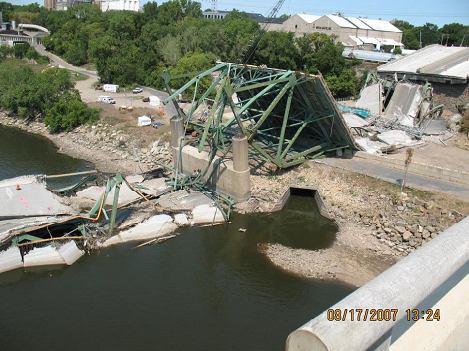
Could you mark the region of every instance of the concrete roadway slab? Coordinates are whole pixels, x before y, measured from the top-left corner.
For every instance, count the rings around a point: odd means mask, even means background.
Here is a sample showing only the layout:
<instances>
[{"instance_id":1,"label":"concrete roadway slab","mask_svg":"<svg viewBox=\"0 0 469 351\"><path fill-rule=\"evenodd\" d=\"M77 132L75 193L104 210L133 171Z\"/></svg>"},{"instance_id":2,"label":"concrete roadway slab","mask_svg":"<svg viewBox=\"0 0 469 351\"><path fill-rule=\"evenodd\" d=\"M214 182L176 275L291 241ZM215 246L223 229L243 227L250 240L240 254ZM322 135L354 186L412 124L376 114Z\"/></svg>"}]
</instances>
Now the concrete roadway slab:
<instances>
[{"instance_id":1,"label":"concrete roadway slab","mask_svg":"<svg viewBox=\"0 0 469 351\"><path fill-rule=\"evenodd\" d=\"M405 174L404 169L400 170L384 165L378 161L366 159L355 158L351 159L329 158L312 161L329 165L333 167L339 168L369 176L396 184L401 185ZM417 174L409 173L407 179L407 186L420 190L444 193L463 201L469 202L469 186L444 181L422 176Z\"/></svg>"}]
</instances>

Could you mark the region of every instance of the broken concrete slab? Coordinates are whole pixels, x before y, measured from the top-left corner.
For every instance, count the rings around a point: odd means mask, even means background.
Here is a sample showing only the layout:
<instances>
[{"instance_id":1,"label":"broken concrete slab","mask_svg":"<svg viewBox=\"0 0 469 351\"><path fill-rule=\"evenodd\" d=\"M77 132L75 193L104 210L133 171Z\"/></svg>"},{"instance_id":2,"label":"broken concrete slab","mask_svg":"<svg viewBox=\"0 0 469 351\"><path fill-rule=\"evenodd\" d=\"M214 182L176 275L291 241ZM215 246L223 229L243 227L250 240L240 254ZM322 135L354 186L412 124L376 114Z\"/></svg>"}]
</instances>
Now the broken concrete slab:
<instances>
[{"instance_id":1,"label":"broken concrete slab","mask_svg":"<svg viewBox=\"0 0 469 351\"><path fill-rule=\"evenodd\" d=\"M0 221L0 243L8 239L16 232L30 228L46 224L53 224L61 221L64 219L57 217L29 217L27 218L20 218L5 220Z\"/></svg>"},{"instance_id":2,"label":"broken concrete slab","mask_svg":"<svg viewBox=\"0 0 469 351\"><path fill-rule=\"evenodd\" d=\"M23 260L25 268L30 267L42 266L59 265L65 265L66 263L55 247L49 245L44 247L38 247L34 248L26 254L24 256Z\"/></svg>"},{"instance_id":3,"label":"broken concrete slab","mask_svg":"<svg viewBox=\"0 0 469 351\"><path fill-rule=\"evenodd\" d=\"M45 184L39 181L37 177L21 177L0 181L0 220L16 218L44 216L52 216L70 214L74 212L70 207L63 205L53 193L46 189Z\"/></svg>"},{"instance_id":4,"label":"broken concrete slab","mask_svg":"<svg viewBox=\"0 0 469 351\"><path fill-rule=\"evenodd\" d=\"M176 214L174 217L174 222L179 226L186 226L190 224L190 223L187 217L184 213L179 213L181 214Z\"/></svg>"},{"instance_id":5,"label":"broken concrete slab","mask_svg":"<svg viewBox=\"0 0 469 351\"><path fill-rule=\"evenodd\" d=\"M71 241L67 243L62 245L58 250L59 255L60 255L67 265L71 265L74 263L86 253L84 251L79 249L76 244L75 241Z\"/></svg>"},{"instance_id":6,"label":"broken concrete slab","mask_svg":"<svg viewBox=\"0 0 469 351\"><path fill-rule=\"evenodd\" d=\"M432 119L434 120L429 120L426 124L423 133L426 135L439 135L444 134L447 130L447 123L445 120L441 119Z\"/></svg>"},{"instance_id":7,"label":"broken concrete slab","mask_svg":"<svg viewBox=\"0 0 469 351\"><path fill-rule=\"evenodd\" d=\"M384 99L382 97L383 89L380 82L366 87L361 91L360 96L355 105L356 107L368 109L373 115L380 115L381 113L382 100Z\"/></svg>"},{"instance_id":8,"label":"broken concrete slab","mask_svg":"<svg viewBox=\"0 0 469 351\"><path fill-rule=\"evenodd\" d=\"M362 128L368 125L370 123L369 122L362 118L352 113L343 113L343 116L345 121L349 128Z\"/></svg>"},{"instance_id":9,"label":"broken concrete slab","mask_svg":"<svg viewBox=\"0 0 469 351\"><path fill-rule=\"evenodd\" d=\"M0 273L1 273L17 269L23 267L23 263L22 258L20 251L18 247L10 247L10 248L4 251L0 252Z\"/></svg>"},{"instance_id":10,"label":"broken concrete slab","mask_svg":"<svg viewBox=\"0 0 469 351\"><path fill-rule=\"evenodd\" d=\"M387 147L387 144L384 143L379 141L374 141L368 138L356 138L356 143L366 152L370 154L379 154L383 148Z\"/></svg>"},{"instance_id":11,"label":"broken concrete slab","mask_svg":"<svg viewBox=\"0 0 469 351\"><path fill-rule=\"evenodd\" d=\"M213 204L213 200L204 194L200 192L195 191L193 192L189 192L185 190L181 190L168 194L164 195L157 201L158 205L165 209L175 211L190 211L199 205L203 205L204 204L209 205Z\"/></svg>"},{"instance_id":12,"label":"broken concrete slab","mask_svg":"<svg viewBox=\"0 0 469 351\"><path fill-rule=\"evenodd\" d=\"M205 205L200 205L196 207L192 210L192 218L191 225L202 224L211 224L222 223L226 221L221 211L217 207L204 204Z\"/></svg>"},{"instance_id":13,"label":"broken concrete slab","mask_svg":"<svg viewBox=\"0 0 469 351\"><path fill-rule=\"evenodd\" d=\"M144 181L139 185L145 189L138 188L142 191L142 192L148 195L158 196L163 194L171 190L172 188L171 186L166 183L166 179L164 178L156 178Z\"/></svg>"},{"instance_id":14,"label":"broken concrete slab","mask_svg":"<svg viewBox=\"0 0 469 351\"><path fill-rule=\"evenodd\" d=\"M108 247L117 244L133 241L140 241L162 237L172 232L177 229L177 225L173 221L172 217L166 214L162 214L150 218L144 222L128 230L122 232L117 235L113 236L101 244L99 245L102 247Z\"/></svg>"},{"instance_id":15,"label":"broken concrete slab","mask_svg":"<svg viewBox=\"0 0 469 351\"><path fill-rule=\"evenodd\" d=\"M137 200L142 197L137 193L130 189L128 185L125 182L121 187L119 192L118 205L120 207L128 204ZM105 190L105 187L93 186L76 193L76 197L81 198L89 199L95 201L100 199ZM105 204L112 207L114 197L115 189L112 189L109 193L106 200Z\"/></svg>"},{"instance_id":16,"label":"broken concrete slab","mask_svg":"<svg viewBox=\"0 0 469 351\"><path fill-rule=\"evenodd\" d=\"M128 175L130 176L126 176L125 179L128 183L132 184L141 183L144 181L144 177L141 175Z\"/></svg>"},{"instance_id":17,"label":"broken concrete slab","mask_svg":"<svg viewBox=\"0 0 469 351\"><path fill-rule=\"evenodd\" d=\"M399 130L391 130L379 134L378 137L379 140L389 145L393 145L410 146L414 144L416 144L415 143L410 136L408 136L406 132Z\"/></svg>"},{"instance_id":18,"label":"broken concrete slab","mask_svg":"<svg viewBox=\"0 0 469 351\"><path fill-rule=\"evenodd\" d=\"M395 90L387 107L385 113L385 119L394 120L403 126L414 127L415 123L415 119L418 115L423 98L423 91L421 86L419 85L408 83L398 83L395 88Z\"/></svg>"},{"instance_id":19,"label":"broken concrete slab","mask_svg":"<svg viewBox=\"0 0 469 351\"><path fill-rule=\"evenodd\" d=\"M157 178L149 180L140 183L135 183L130 185L140 192L146 195L158 196L170 190L172 188L167 185L164 178ZM85 200L90 200L94 202L98 201L105 190L104 186L92 186L76 193L76 197L72 198L71 201L75 207L85 205L89 205ZM142 198L137 192L133 190L125 183L123 183L120 188L119 194L118 205L120 207L125 206ZM108 195L105 204L109 206L113 204L115 189L112 189ZM136 177L132 180L139 180L141 179Z\"/></svg>"}]
</instances>

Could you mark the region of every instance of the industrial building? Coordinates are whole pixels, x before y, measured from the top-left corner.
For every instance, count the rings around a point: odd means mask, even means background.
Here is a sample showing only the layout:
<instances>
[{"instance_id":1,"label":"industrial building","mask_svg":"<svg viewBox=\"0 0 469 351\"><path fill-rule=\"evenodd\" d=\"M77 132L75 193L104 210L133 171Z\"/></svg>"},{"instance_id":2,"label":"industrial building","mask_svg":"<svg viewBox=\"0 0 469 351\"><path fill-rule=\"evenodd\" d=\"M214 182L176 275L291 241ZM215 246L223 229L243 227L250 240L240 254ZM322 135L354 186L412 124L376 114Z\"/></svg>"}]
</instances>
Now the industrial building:
<instances>
[{"instance_id":1,"label":"industrial building","mask_svg":"<svg viewBox=\"0 0 469 351\"><path fill-rule=\"evenodd\" d=\"M131 11L138 12L140 8L140 1L138 0L103 0L99 1L101 11L105 12L108 11L114 10L115 11Z\"/></svg>"},{"instance_id":2,"label":"industrial building","mask_svg":"<svg viewBox=\"0 0 469 351\"><path fill-rule=\"evenodd\" d=\"M283 31L295 33L296 36L301 36L312 33L322 33L335 36L337 40L347 47L369 50L380 50L384 47L399 47L403 48L402 39L402 32L389 21L363 18L359 17L347 17L340 14L336 14L320 16L305 14L297 14L292 16L282 23L278 24L274 23L269 26L269 30L274 31Z\"/></svg>"}]
</instances>

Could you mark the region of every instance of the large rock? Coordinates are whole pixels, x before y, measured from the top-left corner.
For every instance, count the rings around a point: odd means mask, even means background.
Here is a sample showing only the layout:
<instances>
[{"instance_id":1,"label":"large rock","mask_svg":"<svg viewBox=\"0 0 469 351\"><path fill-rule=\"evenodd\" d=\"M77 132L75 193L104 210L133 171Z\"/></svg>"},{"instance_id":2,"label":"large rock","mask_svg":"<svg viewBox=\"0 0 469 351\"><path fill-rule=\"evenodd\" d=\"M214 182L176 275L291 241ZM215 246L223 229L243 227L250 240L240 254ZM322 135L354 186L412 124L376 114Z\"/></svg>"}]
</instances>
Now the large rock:
<instances>
[{"instance_id":1,"label":"large rock","mask_svg":"<svg viewBox=\"0 0 469 351\"><path fill-rule=\"evenodd\" d=\"M405 231L402 235L403 240L405 241L409 241L412 236L412 233L408 231Z\"/></svg>"}]
</instances>

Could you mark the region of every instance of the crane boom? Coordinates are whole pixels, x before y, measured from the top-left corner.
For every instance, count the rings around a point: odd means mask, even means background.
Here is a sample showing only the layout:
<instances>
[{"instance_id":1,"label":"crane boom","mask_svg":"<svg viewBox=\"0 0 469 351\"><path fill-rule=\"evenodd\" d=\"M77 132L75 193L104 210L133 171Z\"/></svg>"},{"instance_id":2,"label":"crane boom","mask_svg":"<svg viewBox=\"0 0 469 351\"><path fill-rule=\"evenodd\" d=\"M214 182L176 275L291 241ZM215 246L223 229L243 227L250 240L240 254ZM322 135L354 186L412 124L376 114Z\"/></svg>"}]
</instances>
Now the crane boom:
<instances>
[{"instance_id":1,"label":"crane boom","mask_svg":"<svg viewBox=\"0 0 469 351\"><path fill-rule=\"evenodd\" d=\"M270 21L276 16L286 0L279 0L274 6L269 13L267 17L267 22L261 24L259 33L253 39L242 53L241 58L242 63L247 63L252 57L256 51L260 42L262 39L266 30L267 30L271 23Z\"/></svg>"}]
</instances>

